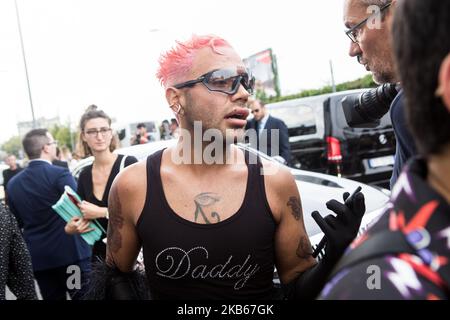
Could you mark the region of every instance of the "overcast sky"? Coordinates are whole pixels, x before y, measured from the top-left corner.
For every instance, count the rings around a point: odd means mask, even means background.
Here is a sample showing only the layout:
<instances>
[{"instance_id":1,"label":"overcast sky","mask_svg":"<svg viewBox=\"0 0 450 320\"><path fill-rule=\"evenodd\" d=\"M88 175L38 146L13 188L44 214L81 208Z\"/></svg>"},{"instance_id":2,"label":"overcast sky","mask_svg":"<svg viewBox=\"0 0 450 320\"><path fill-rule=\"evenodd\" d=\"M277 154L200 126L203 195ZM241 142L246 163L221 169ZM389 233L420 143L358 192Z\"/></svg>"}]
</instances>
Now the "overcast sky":
<instances>
[{"instance_id":1,"label":"overcast sky","mask_svg":"<svg viewBox=\"0 0 450 320\"><path fill-rule=\"evenodd\" d=\"M295 93L302 89L309 89L331 84L329 60L333 60L336 83L358 78L367 74L363 67L347 55L349 42L343 32L344 28L342 21L343 0L229 0L225 1L207 0L168 0L164 1L136 0L17 0L19 10L35 116L51 118L58 115L63 122L70 121L76 123L86 107L91 104L96 104L117 120L124 122L143 120L160 120L171 117L161 87L155 77L158 55L171 47L175 39L185 39L192 34L216 34L228 40L243 58L271 47L277 56L282 94ZM15 9L14 0L0 0L0 143L17 133L16 121L28 121L32 119Z\"/></svg>"}]
</instances>

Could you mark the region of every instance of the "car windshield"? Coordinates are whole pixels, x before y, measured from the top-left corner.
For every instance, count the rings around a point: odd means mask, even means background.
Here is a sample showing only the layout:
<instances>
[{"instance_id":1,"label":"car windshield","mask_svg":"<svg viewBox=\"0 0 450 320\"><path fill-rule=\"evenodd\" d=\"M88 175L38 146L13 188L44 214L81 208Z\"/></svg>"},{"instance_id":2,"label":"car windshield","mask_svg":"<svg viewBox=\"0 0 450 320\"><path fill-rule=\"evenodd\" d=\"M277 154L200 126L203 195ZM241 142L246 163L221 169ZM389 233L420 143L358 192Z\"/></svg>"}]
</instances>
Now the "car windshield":
<instances>
[{"instance_id":1,"label":"car windshield","mask_svg":"<svg viewBox=\"0 0 450 320\"><path fill-rule=\"evenodd\" d=\"M289 106L274 108L270 108L270 114L275 117L283 120L288 128L289 132L289 136L295 136L313 134L317 132L316 119L313 108L309 106L304 105L298 106Z\"/></svg>"}]
</instances>

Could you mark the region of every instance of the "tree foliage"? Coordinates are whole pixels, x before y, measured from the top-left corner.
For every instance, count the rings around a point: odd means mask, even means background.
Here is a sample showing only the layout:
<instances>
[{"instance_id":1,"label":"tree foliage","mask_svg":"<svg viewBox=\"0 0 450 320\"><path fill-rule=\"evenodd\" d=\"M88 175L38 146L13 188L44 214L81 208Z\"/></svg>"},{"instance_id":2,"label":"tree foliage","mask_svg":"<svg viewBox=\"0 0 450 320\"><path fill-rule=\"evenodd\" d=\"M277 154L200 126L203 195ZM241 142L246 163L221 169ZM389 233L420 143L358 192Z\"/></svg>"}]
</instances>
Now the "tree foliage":
<instances>
[{"instance_id":1,"label":"tree foliage","mask_svg":"<svg viewBox=\"0 0 450 320\"><path fill-rule=\"evenodd\" d=\"M305 90L295 94L277 97L266 97L263 93L258 96L257 92L257 98L266 103L278 102L288 100L306 97L319 95L333 92L331 86L325 86L318 89ZM373 82L372 75L368 75L364 77L353 81L346 82L336 85L336 91L341 91L365 88L375 87L377 85Z\"/></svg>"},{"instance_id":2,"label":"tree foliage","mask_svg":"<svg viewBox=\"0 0 450 320\"><path fill-rule=\"evenodd\" d=\"M52 135L58 142L58 146L61 147L67 147L71 150L75 149L73 144L77 143L76 142L77 136L76 137L76 132L72 132L71 136L71 131L69 125L56 125L49 129L49 131Z\"/></svg>"},{"instance_id":3,"label":"tree foliage","mask_svg":"<svg viewBox=\"0 0 450 320\"><path fill-rule=\"evenodd\" d=\"M9 154L13 154L17 157L19 157L19 153L22 148L22 139L18 136L13 136L2 145L1 148L3 150L7 153Z\"/></svg>"}]
</instances>

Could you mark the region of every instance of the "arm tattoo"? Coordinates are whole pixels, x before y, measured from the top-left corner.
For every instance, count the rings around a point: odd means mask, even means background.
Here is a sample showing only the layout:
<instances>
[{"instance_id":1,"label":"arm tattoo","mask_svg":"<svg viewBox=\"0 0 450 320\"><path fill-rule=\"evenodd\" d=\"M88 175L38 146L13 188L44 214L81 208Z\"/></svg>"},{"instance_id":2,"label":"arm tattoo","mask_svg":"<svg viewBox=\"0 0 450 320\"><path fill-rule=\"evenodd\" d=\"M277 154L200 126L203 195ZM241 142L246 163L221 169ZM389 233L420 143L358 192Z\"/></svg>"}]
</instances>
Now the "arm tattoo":
<instances>
[{"instance_id":1,"label":"arm tattoo","mask_svg":"<svg viewBox=\"0 0 450 320\"><path fill-rule=\"evenodd\" d=\"M207 193L202 193L196 196L194 200L196 207L195 215L194 218L196 223L199 216L200 214L206 224L210 224L211 223L206 216L203 210L203 208L211 206L221 200L218 194L213 193L205 192ZM218 213L214 211L211 214L211 218L215 218L216 222L220 222L220 217Z\"/></svg>"},{"instance_id":2,"label":"arm tattoo","mask_svg":"<svg viewBox=\"0 0 450 320\"><path fill-rule=\"evenodd\" d=\"M302 210L300 200L299 198L292 196L294 197L290 197L288 203L287 201L287 206L291 207L292 213L292 214L296 220L300 220L302 217Z\"/></svg>"},{"instance_id":3,"label":"arm tattoo","mask_svg":"<svg viewBox=\"0 0 450 320\"><path fill-rule=\"evenodd\" d=\"M299 244L296 251L296 255L300 258L303 259L307 259L312 256L312 248L309 244L309 242L306 236L302 236L300 240Z\"/></svg>"},{"instance_id":4,"label":"arm tattoo","mask_svg":"<svg viewBox=\"0 0 450 320\"><path fill-rule=\"evenodd\" d=\"M117 188L113 188L112 192L114 192L110 198L109 207L109 223L107 233L108 245L112 252L117 252L122 246L122 237L119 230L123 227L124 220L121 209L122 210L118 192Z\"/></svg>"}]
</instances>

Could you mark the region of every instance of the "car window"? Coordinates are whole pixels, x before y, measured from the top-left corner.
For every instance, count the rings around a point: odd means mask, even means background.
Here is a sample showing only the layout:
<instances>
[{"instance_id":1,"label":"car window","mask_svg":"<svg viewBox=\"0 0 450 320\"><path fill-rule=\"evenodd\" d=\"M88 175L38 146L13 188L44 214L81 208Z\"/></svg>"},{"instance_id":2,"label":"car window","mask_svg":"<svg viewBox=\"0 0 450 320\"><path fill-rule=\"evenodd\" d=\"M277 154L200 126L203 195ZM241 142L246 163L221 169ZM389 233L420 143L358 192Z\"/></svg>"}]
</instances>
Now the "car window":
<instances>
[{"instance_id":1,"label":"car window","mask_svg":"<svg viewBox=\"0 0 450 320\"><path fill-rule=\"evenodd\" d=\"M307 105L300 105L296 106L292 106L280 107L270 109L270 113L272 116L283 120L287 126L289 132L289 136L297 136L313 134L317 132L316 116L312 107Z\"/></svg>"}]
</instances>

